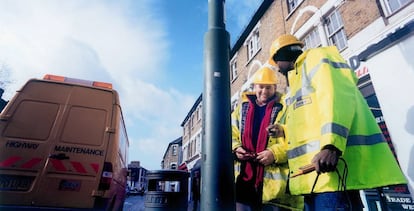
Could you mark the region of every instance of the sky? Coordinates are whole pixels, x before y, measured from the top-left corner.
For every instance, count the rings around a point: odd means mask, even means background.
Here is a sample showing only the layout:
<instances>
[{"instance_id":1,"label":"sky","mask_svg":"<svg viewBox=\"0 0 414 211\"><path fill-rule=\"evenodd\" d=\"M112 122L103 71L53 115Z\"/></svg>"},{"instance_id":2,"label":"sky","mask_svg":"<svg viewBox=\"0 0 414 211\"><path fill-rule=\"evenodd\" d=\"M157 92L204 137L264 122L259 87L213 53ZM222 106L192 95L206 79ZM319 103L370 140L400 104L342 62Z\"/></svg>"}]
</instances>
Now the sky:
<instances>
[{"instance_id":1,"label":"sky","mask_svg":"<svg viewBox=\"0 0 414 211\"><path fill-rule=\"evenodd\" d=\"M87 80L110 82L119 94L129 140L129 161L140 161L142 166L149 170L161 169L161 161L169 143L183 135L181 124L198 97L203 91L204 75L204 37L208 29L208 0L74 0L68 1L46 0L0 0L0 86L5 89L4 99L9 100L26 81L32 78L41 78L46 74L52 74ZM225 5L226 30L230 33L231 44L235 42L262 1L258 0L226 0Z\"/></svg>"}]
</instances>

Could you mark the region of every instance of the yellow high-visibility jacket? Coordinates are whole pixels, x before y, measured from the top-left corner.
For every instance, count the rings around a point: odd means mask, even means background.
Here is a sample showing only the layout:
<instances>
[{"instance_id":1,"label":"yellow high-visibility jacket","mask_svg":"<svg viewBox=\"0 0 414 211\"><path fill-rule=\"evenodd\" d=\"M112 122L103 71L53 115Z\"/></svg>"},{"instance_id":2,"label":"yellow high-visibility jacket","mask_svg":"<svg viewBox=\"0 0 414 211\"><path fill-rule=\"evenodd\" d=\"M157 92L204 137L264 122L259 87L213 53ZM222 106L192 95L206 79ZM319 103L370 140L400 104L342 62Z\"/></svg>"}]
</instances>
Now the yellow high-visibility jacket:
<instances>
[{"instance_id":1,"label":"yellow high-visibility jacket","mask_svg":"<svg viewBox=\"0 0 414 211\"><path fill-rule=\"evenodd\" d=\"M273 153L275 160L273 164L264 167L263 191L262 200L266 203L272 203L280 207L288 208L294 210L302 210L303 206L303 197L293 196L286 193L287 180L289 171L287 161L287 142L285 142L284 138L279 138L269 137L267 145L267 149ZM242 100L232 113L232 149L234 150L238 147L242 146L241 134L244 128L244 121L242 121L243 115L247 113L246 109L248 105L249 99L255 100L255 96L254 92L246 92L242 94ZM235 180L241 172L241 163L235 158ZM277 113L271 119L272 124L277 122L280 117ZM279 95L276 99L280 99ZM284 106L282 108L283 111Z\"/></svg>"},{"instance_id":2,"label":"yellow high-visibility jacket","mask_svg":"<svg viewBox=\"0 0 414 211\"><path fill-rule=\"evenodd\" d=\"M289 144L288 155L289 168L292 173L297 172L300 167L311 163L312 158L326 145L333 145L342 151L342 156L345 161L339 160L337 167L340 177L344 177L344 168L348 170L346 182L342 184L337 172L322 173L317 180L313 192L326 192L343 190L343 184L347 185L346 190L364 189L406 183L406 180L383 135L366 101L357 87L357 78L355 74L348 66L335 47L331 46L307 50L300 55L295 64L295 69L289 72L288 76L290 89L286 100L287 108L284 118L285 124L285 136ZM315 172L289 179L289 187L292 194L310 194L317 176Z\"/></svg>"}]
</instances>

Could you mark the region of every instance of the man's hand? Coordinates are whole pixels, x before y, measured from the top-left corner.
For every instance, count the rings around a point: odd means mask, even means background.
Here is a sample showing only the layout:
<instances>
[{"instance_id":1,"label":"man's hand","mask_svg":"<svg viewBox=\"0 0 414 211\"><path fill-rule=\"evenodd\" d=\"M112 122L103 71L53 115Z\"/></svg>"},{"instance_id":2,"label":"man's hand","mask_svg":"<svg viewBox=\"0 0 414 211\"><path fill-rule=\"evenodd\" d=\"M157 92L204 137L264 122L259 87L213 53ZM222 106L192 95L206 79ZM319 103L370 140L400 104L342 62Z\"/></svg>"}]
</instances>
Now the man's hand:
<instances>
[{"instance_id":1,"label":"man's hand","mask_svg":"<svg viewBox=\"0 0 414 211\"><path fill-rule=\"evenodd\" d=\"M275 160L275 159L272 152L271 151L266 149L267 150L265 150L261 152L257 153L256 161L260 163L265 166L272 164Z\"/></svg>"},{"instance_id":2,"label":"man's hand","mask_svg":"<svg viewBox=\"0 0 414 211\"><path fill-rule=\"evenodd\" d=\"M234 152L237 158L242 161L253 159L255 159L257 155L254 153L249 152L242 147L239 147L235 149Z\"/></svg>"},{"instance_id":3,"label":"man's hand","mask_svg":"<svg viewBox=\"0 0 414 211\"><path fill-rule=\"evenodd\" d=\"M276 137L274 138L280 137L284 137L284 132L282 126L281 126L277 124L275 125L269 125L266 129L266 130L268 133L270 137Z\"/></svg>"},{"instance_id":4,"label":"man's hand","mask_svg":"<svg viewBox=\"0 0 414 211\"><path fill-rule=\"evenodd\" d=\"M317 154L316 154L312 160L312 162L314 165L317 173L321 173L330 172L335 170L338 162L339 156L341 155L340 151L335 148L333 146L328 148L323 149Z\"/></svg>"}]
</instances>

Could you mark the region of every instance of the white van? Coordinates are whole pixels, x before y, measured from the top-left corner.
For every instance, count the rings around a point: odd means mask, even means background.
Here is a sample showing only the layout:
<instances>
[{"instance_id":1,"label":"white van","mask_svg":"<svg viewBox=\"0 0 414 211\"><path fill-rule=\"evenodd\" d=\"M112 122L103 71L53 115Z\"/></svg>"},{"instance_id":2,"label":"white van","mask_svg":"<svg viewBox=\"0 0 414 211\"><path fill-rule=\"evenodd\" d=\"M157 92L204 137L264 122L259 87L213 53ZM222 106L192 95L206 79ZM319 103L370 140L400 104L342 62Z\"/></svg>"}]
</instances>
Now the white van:
<instances>
[{"instance_id":1,"label":"white van","mask_svg":"<svg viewBox=\"0 0 414 211\"><path fill-rule=\"evenodd\" d=\"M9 102L0 115L0 210L11 209L65 209L72 210L76 209L121 210L126 196L127 162L127 156L129 144L118 95L110 83L94 82L51 75L47 75L42 79L31 79L23 86Z\"/></svg>"}]
</instances>

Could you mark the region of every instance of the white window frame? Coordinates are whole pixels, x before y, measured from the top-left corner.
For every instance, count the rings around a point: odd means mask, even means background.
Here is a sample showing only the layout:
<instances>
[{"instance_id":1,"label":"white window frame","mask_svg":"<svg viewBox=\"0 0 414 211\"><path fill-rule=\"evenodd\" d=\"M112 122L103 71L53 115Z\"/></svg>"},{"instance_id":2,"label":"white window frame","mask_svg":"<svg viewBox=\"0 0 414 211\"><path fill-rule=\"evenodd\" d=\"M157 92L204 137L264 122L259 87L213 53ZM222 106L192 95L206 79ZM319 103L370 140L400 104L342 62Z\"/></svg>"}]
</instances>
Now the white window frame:
<instances>
[{"instance_id":1,"label":"white window frame","mask_svg":"<svg viewBox=\"0 0 414 211\"><path fill-rule=\"evenodd\" d=\"M230 64L230 74L231 72L230 78L231 76L230 81L234 81L238 76L237 63L237 52L236 55L231 59Z\"/></svg>"},{"instance_id":2,"label":"white window frame","mask_svg":"<svg viewBox=\"0 0 414 211\"><path fill-rule=\"evenodd\" d=\"M192 120L192 116L189 116L188 121L189 121L188 130L190 134L191 132L191 130L193 126L191 125L193 125Z\"/></svg>"},{"instance_id":3,"label":"white window frame","mask_svg":"<svg viewBox=\"0 0 414 211\"><path fill-rule=\"evenodd\" d=\"M199 106L198 104L197 113L197 117L198 121L200 121L202 117L202 108L201 103Z\"/></svg>"},{"instance_id":4,"label":"white window frame","mask_svg":"<svg viewBox=\"0 0 414 211\"><path fill-rule=\"evenodd\" d=\"M192 142L191 147L191 151L192 157L196 155L196 146L197 148L196 143L197 145L196 139L193 139Z\"/></svg>"},{"instance_id":5,"label":"white window frame","mask_svg":"<svg viewBox=\"0 0 414 211\"><path fill-rule=\"evenodd\" d=\"M187 146L187 152L189 160L191 157L192 159L192 155L193 157L191 150L192 146L192 142L193 141L189 140L189 144Z\"/></svg>"},{"instance_id":6,"label":"white window frame","mask_svg":"<svg viewBox=\"0 0 414 211\"><path fill-rule=\"evenodd\" d=\"M247 50L247 59L248 61L252 60L257 53L258 53L261 48L260 39L260 35L259 28L261 24L260 25L260 21L253 29L247 38L244 44L246 46Z\"/></svg>"},{"instance_id":7,"label":"white window frame","mask_svg":"<svg viewBox=\"0 0 414 211\"><path fill-rule=\"evenodd\" d=\"M382 7L385 12L385 14L387 17L390 16L398 11L402 8L407 5L412 1L410 0L380 0L380 3ZM396 4L396 8L392 8L391 6L392 4Z\"/></svg>"},{"instance_id":8,"label":"white window frame","mask_svg":"<svg viewBox=\"0 0 414 211\"><path fill-rule=\"evenodd\" d=\"M344 28L344 26L341 15L338 10L334 10L329 14L327 15L325 19L325 23L326 31L328 36L329 44L334 45L338 48L339 51L341 51L348 47L347 39L346 34Z\"/></svg>"},{"instance_id":9,"label":"white window frame","mask_svg":"<svg viewBox=\"0 0 414 211\"><path fill-rule=\"evenodd\" d=\"M195 121L195 115L193 112L190 118L191 120L191 129L195 128L194 127Z\"/></svg>"},{"instance_id":10,"label":"white window frame","mask_svg":"<svg viewBox=\"0 0 414 211\"><path fill-rule=\"evenodd\" d=\"M178 154L178 145L174 144L173 146L172 144L172 155L174 156Z\"/></svg>"},{"instance_id":11,"label":"white window frame","mask_svg":"<svg viewBox=\"0 0 414 211\"><path fill-rule=\"evenodd\" d=\"M185 161L189 160L188 152L187 151L188 145L183 146L183 150L182 148L183 152L182 150L183 154L183 157Z\"/></svg>"},{"instance_id":12,"label":"white window frame","mask_svg":"<svg viewBox=\"0 0 414 211\"><path fill-rule=\"evenodd\" d=\"M201 152L201 139L202 137L200 132L196 137L196 154L202 153Z\"/></svg>"},{"instance_id":13,"label":"white window frame","mask_svg":"<svg viewBox=\"0 0 414 211\"><path fill-rule=\"evenodd\" d=\"M329 36L328 29L327 25L329 17L334 13L340 17L340 21L342 19L341 15L337 9L339 4L344 2L342 1L328 1L320 8L311 5L309 6L305 6L301 9L299 13L300 15L296 16L292 27L292 31L290 33L303 40L310 34L312 30L317 30L321 42L321 46L325 46L332 45L331 38ZM314 13L303 25L298 28L296 32L294 31L296 24L299 20L303 18L303 14L307 14L308 13ZM341 22L341 32L342 30L344 35L345 33L343 22ZM345 47L348 47L348 41L345 36L345 43L346 43ZM344 50L345 48L341 49L337 48L340 50Z\"/></svg>"},{"instance_id":14,"label":"white window frame","mask_svg":"<svg viewBox=\"0 0 414 211\"><path fill-rule=\"evenodd\" d=\"M316 48L322 46L321 36L320 36L318 27L315 27L307 33L303 40L304 44L304 49Z\"/></svg>"},{"instance_id":15,"label":"white window frame","mask_svg":"<svg viewBox=\"0 0 414 211\"><path fill-rule=\"evenodd\" d=\"M293 12L303 1L304 0L286 0L286 3L288 8L288 12L289 14Z\"/></svg>"}]
</instances>

